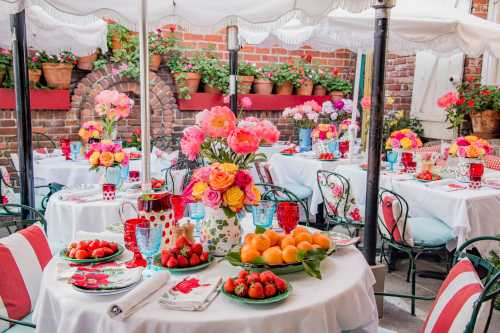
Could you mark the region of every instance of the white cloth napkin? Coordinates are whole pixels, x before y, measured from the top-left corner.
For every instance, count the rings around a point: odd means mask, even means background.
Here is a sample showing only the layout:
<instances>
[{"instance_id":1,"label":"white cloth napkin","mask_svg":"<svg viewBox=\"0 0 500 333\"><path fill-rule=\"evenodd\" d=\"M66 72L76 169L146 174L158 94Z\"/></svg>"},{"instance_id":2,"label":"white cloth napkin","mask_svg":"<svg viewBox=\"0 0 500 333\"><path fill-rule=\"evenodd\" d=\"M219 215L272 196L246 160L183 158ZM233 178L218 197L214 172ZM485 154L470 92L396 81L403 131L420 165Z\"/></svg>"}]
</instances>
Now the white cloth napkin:
<instances>
[{"instance_id":1,"label":"white cloth napkin","mask_svg":"<svg viewBox=\"0 0 500 333\"><path fill-rule=\"evenodd\" d=\"M139 285L123 296L118 299L108 307L107 314L110 318L121 320L125 319L142 307L150 302L151 298L158 290L166 285L171 275L166 271L162 271L160 272L155 272L152 277L145 279Z\"/></svg>"},{"instance_id":2,"label":"white cloth napkin","mask_svg":"<svg viewBox=\"0 0 500 333\"><path fill-rule=\"evenodd\" d=\"M98 188L91 188L93 189L79 190L68 190L64 191L64 190L57 193L57 197L61 200L63 201L72 200L78 200L95 196L100 195L102 190Z\"/></svg>"},{"instance_id":3,"label":"white cloth napkin","mask_svg":"<svg viewBox=\"0 0 500 333\"><path fill-rule=\"evenodd\" d=\"M215 277L203 279L196 276L187 276L181 281L170 286L167 292L163 293L159 301L160 304L165 307L170 309L188 311L202 311L214 300L218 293L222 281L221 277ZM180 291L174 290L175 286L184 281L190 279L199 279L200 286L192 289L187 294Z\"/></svg>"},{"instance_id":4,"label":"white cloth napkin","mask_svg":"<svg viewBox=\"0 0 500 333\"><path fill-rule=\"evenodd\" d=\"M37 164L48 164L55 163L59 162L66 161L66 158L63 156L55 155L55 156L52 154L43 154L37 153L37 158L35 158Z\"/></svg>"}]
</instances>

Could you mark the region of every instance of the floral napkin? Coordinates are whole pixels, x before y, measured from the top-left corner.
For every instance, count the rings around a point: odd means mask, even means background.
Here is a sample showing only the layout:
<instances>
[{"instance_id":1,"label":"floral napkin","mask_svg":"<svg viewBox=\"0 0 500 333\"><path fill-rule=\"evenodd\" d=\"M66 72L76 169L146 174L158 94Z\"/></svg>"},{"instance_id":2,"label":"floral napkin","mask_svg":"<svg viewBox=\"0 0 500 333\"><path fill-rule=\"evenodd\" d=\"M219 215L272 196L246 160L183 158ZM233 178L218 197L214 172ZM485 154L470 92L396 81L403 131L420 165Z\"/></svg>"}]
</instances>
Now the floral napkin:
<instances>
[{"instance_id":1,"label":"floral napkin","mask_svg":"<svg viewBox=\"0 0 500 333\"><path fill-rule=\"evenodd\" d=\"M159 301L162 306L170 309L188 311L203 311L214 300L218 293L222 280L220 277L206 278L201 278L194 275L190 275L170 286L167 291L163 293Z\"/></svg>"}]
</instances>

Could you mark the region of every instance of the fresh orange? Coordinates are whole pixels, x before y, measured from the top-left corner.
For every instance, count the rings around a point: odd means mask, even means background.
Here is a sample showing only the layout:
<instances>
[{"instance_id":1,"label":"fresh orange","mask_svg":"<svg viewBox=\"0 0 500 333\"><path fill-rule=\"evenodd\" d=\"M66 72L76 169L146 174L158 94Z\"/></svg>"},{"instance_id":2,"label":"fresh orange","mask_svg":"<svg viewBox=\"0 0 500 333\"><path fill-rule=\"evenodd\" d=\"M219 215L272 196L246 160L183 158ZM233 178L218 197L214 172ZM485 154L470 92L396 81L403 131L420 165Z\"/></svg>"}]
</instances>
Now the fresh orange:
<instances>
[{"instance_id":1,"label":"fresh orange","mask_svg":"<svg viewBox=\"0 0 500 333\"><path fill-rule=\"evenodd\" d=\"M280 238L279 234L275 231L271 229L267 229L264 233L264 235L265 235L269 238L271 242L271 246L273 246L279 243L280 239Z\"/></svg>"},{"instance_id":2,"label":"fresh orange","mask_svg":"<svg viewBox=\"0 0 500 333\"><path fill-rule=\"evenodd\" d=\"M260 252L256 250L253 246L249 245L244 245L246 246L243 246L240 253L242 263L249 263L253 262L256 258L260 256Z\"/></svg>"},{"instance_id":3,"label":"fresh orange","mask_svg":"<svg viewBox=\"0 0 500 333\"><path fill-rule=\"evenodd\" d=\"M294 238L290 235L287 235L282 239L280 244L282 249L284 249L286 246L291 245L295 246L296 243Z\"/></svg>"},{"instance_id":4,"label":"fresh orange","mask_svg":"<svg viewBox=\"0 0 500 333\"><path fill-rule=\"evenodd\" d=\"M263 252L263 258L265 263L271 265L276 265L283 264L282 257L282 251L275 247L271 247L273 248L269 248Z\"/></svg>"},{"instance_id":5,"label":"fresh orange","mask_svg":"<svg viewBox=\"0 0 500 333\"><path fill-rule=\"evenodd\" d=\"M304 232L300 233L298 233L298 234L294 236L296 243L297 244L298 244L303 241L308 241L306 242L312 243L313 242L311 234Z\"/></svg>"},{"instance_id":6,"label":"fresh orange","mask_svg":"<svg viewBox=\"0 0 500 333\"><path fill-rule=\"evenodd\" d=\"M289 264L296 263L297 261L297 252L298 252L296 247L292 245L289 245L285 247L282 252L282 255L284 262Z\"/></svg>"},{"instance_id":7,"label":"fresh orange","mask_svg":"<svg viewBox=\"0 0 500 333\"><path fill-rule=\"evenodd\" d=\"M302 226L298 226L293 229L291 234L292 234L293 238L294 237L300 233L310 233L308 229L306 227Z\"/></svg>"},{"instance_id":8,"label":"fresh orange","mask_svg":"<svg viewBox=\"0 0 500 333\"><path fill-rule=\"evenodd\" d=\"M255 234L253 233L248 233L250 234L246 234L244 238L244 244L251 244L252 240L255 236Z\"/></svg>"},{"instance_id":9,"label":"fresh orange","mask_svg":"<svg viewBox=\"0 0 500 333\"><path fill-rule=\"evenodd\" d=\"M307 252L313 249L313 247L310 243L306 241L302 241L297 245L297 249L299 250L303 250L303 251Z\"/></svg>"},{"instance_id":10,"label":"fresh orange","mask_svg":"<svg viewBox=\"0 0 500 333\"><path fill-rule=\"evenodd\" d=\"M253 237L251 244L257 250L262 252L263 251L267 250L270 247L271 243L269 237L263 234L258 234Z\"/></svg>"},{"instance_id":11,"label":"fresh orange","mask_svg":"<svg viewBox=\"0 0 500 333\"><path fill-rule=\"evenodd\" d=\"M331 241L329 237L325 235L320 233L321 232L317 232L313 234L312 239L313 243L318 245L322 248L327 250L328 249L329 249L331 245Z\"/></svg>"}]
</instances>

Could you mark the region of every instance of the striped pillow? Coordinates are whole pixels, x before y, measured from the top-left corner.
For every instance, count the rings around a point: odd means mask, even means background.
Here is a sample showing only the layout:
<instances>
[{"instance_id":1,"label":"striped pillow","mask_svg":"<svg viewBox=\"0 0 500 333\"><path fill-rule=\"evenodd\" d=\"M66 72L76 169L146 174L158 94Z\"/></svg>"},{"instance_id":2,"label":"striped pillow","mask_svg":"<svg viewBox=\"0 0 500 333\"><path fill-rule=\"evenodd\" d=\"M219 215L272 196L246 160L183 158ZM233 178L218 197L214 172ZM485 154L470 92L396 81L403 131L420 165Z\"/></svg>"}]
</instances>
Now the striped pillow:
<instances>
[{"instance_id":1,"label":"striped pillow","mask_svg":"<svg viewBox=\"0 0 500 333\"><path fill-rule=\"evenodd\" d=\"M485 163L486 167L492 169L500 171L500 156L486 155L484 158Z\"/></svg>"},{"instance_id":2,"label":"striped pillow","mask_svg":"<svg viewBox=\"0 0 500 333\"><path fill-rule=\"evenodd\" d=\"M457 263L450 271L440 288L431 309L421 330L422 333L463 332L471 318L475 302L478 298L483 290L483 286L471 262L468 258L464 258ZM480 329L477 324L474 331L478 332ZM477 323L483 322L479 317Z\"/></svg>"},{"instance_id":3,"label":"striped pillow","mask_svg":"<svg viewBox=\"0 0 500 333\"><path fill-rule=\"evenodd\" d=\"M7 237L0 239L0 280L0 315L1 315L17 320L21 319L30 313L35 305L38 296L43 270L52 257L45 233L41 224L37 223L29 227ZM0 321L0 332L9 327L6 322Z\"/></svg>"},{"instance_id":4,"label":"striped pillow","mask_svg":"<svg viewBox=\"0 0 500 333\"><path fill-rule=\"evenodd\" d=\"M386 238L391 238L391 232L395 241L402 244L403 242L402 232L404 227L404 243L409 246L414 246L414 242L412 236L411 228L408 223L404 226L406 213L398 200L392 195L385 193L381 201L379 208L379 223L383 224L379 228Z\"/></svg>"}]
</instances>

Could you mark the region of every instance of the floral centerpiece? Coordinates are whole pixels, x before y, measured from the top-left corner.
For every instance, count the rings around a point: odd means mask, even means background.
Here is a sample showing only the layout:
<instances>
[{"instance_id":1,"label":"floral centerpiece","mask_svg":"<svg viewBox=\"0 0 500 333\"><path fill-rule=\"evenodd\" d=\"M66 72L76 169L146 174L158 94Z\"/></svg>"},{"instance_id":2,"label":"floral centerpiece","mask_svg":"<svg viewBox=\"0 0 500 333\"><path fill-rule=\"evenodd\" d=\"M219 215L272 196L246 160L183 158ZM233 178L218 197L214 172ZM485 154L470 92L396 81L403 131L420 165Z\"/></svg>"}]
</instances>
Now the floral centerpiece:
<instances>
[{"instance_id":1,"label":"floral centerpiece","mask_svg":"<svg viewBox=\"0 0 500 333\"><path fill-rule=\"evenodd\" d=\"M339 125L340 132L343 133L347 132L352 123L352 119L348 118L343 120L342 120ZM354 125L356 129L356 131L359 131L360 129L359 121L356 120L355 124Z\"/></svg>"},{"instance_id":2,"label":"floral centerpiece","mask_svg":"<svg viewBox=\"0 0 500 333\"><path fill-rule=\"evenodd\" d=\"M141 138L141 129L139 128L135 128L132 133L131 137L126 140L123 144L124 147L129 148L135 148L140 151L142 147Z\"/></svg>"},{"instance_id":3,"label":"floral centerpiece","mask_svg":"<svg viewBox=\"0 0 500 333\"><path fill-rule=\"evenodd\" d=\"M351 118L353 106L352 100L348 99L338 99L332 102L328 101L322 104L322 113L330 116L333 121L341 122L346 119Z\"/></svg>"},{"instance_id":4,"label":"floral centerpiece","mask_svg":"<svg viewBox=\"0 0 500 333\"><path fill-rule=\"evenodd\" d=\"M449 149L449 155L454 156L469 158L479 158L492 152L492 148L489 142L485 140L473 135L462 137L458 137L455 142L451 145Z\"/></svg>"},{"instance_id":5,"label":"floral centerpiece","mask_svg":"<svg viewBox=\"0 0 500 333\"><path fill-rule=\"evenodd\" d=\"M208 247L216 255L224 255L234 246L240 243L240 226L238 222L236 213L240 212L244 206L258 204L261 192L255 186L251 175L247 170L253 162L265 160L265 155L257 153L260 143L264 141L271 144L276 142L279 137L279 132L272 123L254 118L246 118L239 121L229 108L225 106L216 106L196 114L196 125L185 129L181 141L181 150L192 161L200 155L210 162L210 166L196 170L191 181L183 193L188 200L199 201L205 205L205 218L202 224L201 233L202 243Z\"/></svg>"},{"instance_id":6,"label":"floral centerpiece","mask_svg":"<svg viewBox=\"0 0 500 333\"><path fill-rule=\"evenodd\" d=\"M323 141L332 139L338 137L337 127L333 124L319 124L312 132L312 137L313 141Z\"/></svg>"},{"instance_id":7,"label":"floral centerpiece","mask_svg":"<svg viewBox=\"0 0 500 333\"><path fill-rule=\"evenodd\" d=\"M83 124L78 133L80 137L84 142L93 143L92 141L98 141L101 139L102 131L103 133L103 128L100 122L94 121L88 121Z\"/></svg>"},{"instance_id":8,"label":"floral centerpiece","mask_svg":"<svg viewBox=\"0 0 500 333\"><path fill-rule=\"evenodd\" d=\"M106 183L110 183L119 186L121 183L121 167L125 167L129 164L129 159L128 155L119 144L115 144L109 141L103 141L103 142L91 144L85 156L88 160L90 165L90 169L98 171L101 167L105 168L105 179Z\"/></svg>"},{"instance_id":9,"label":"floral centerpiece","mask_svg":"<svg viewBox=\"0 0 500 333\"><path fill-rule=\"evenodd\" d=\"M316 127L322 108L316 101L310 100L301 105L296 106L292 108L286 108L281 115L285 118L292 118L295 126L299 128L299 146L302 151L306 151L311 150L312 145L311 138L312 129Z\"/></svg>"},{"instance_id":10,"label":"floral centerpiece","mask_svg":"<svg viewBox=\"0 0 500 333\"><path fill-rule=\"evenodd\" d=\"M95 98L95 111L101 118L101 122L103 129L104 138L108 140L114 140L117 134L116 130L116 126L119 120L129 117L134 102L126 94L116 91L106 90L102 90Z\"/></svg>"},{"instance_id":11,"label":"floral centerpiece","mask_svg":"<svg viewBox=\"0 0 500 333\"><path fill-rule=\"evenodd\" d=\"M423 145L421 140L416 133L406 127L405 129L398 130L391 133L385 144L386 150L397 149L410 150L422 147Z\"/></svg>"}]
</instances>

